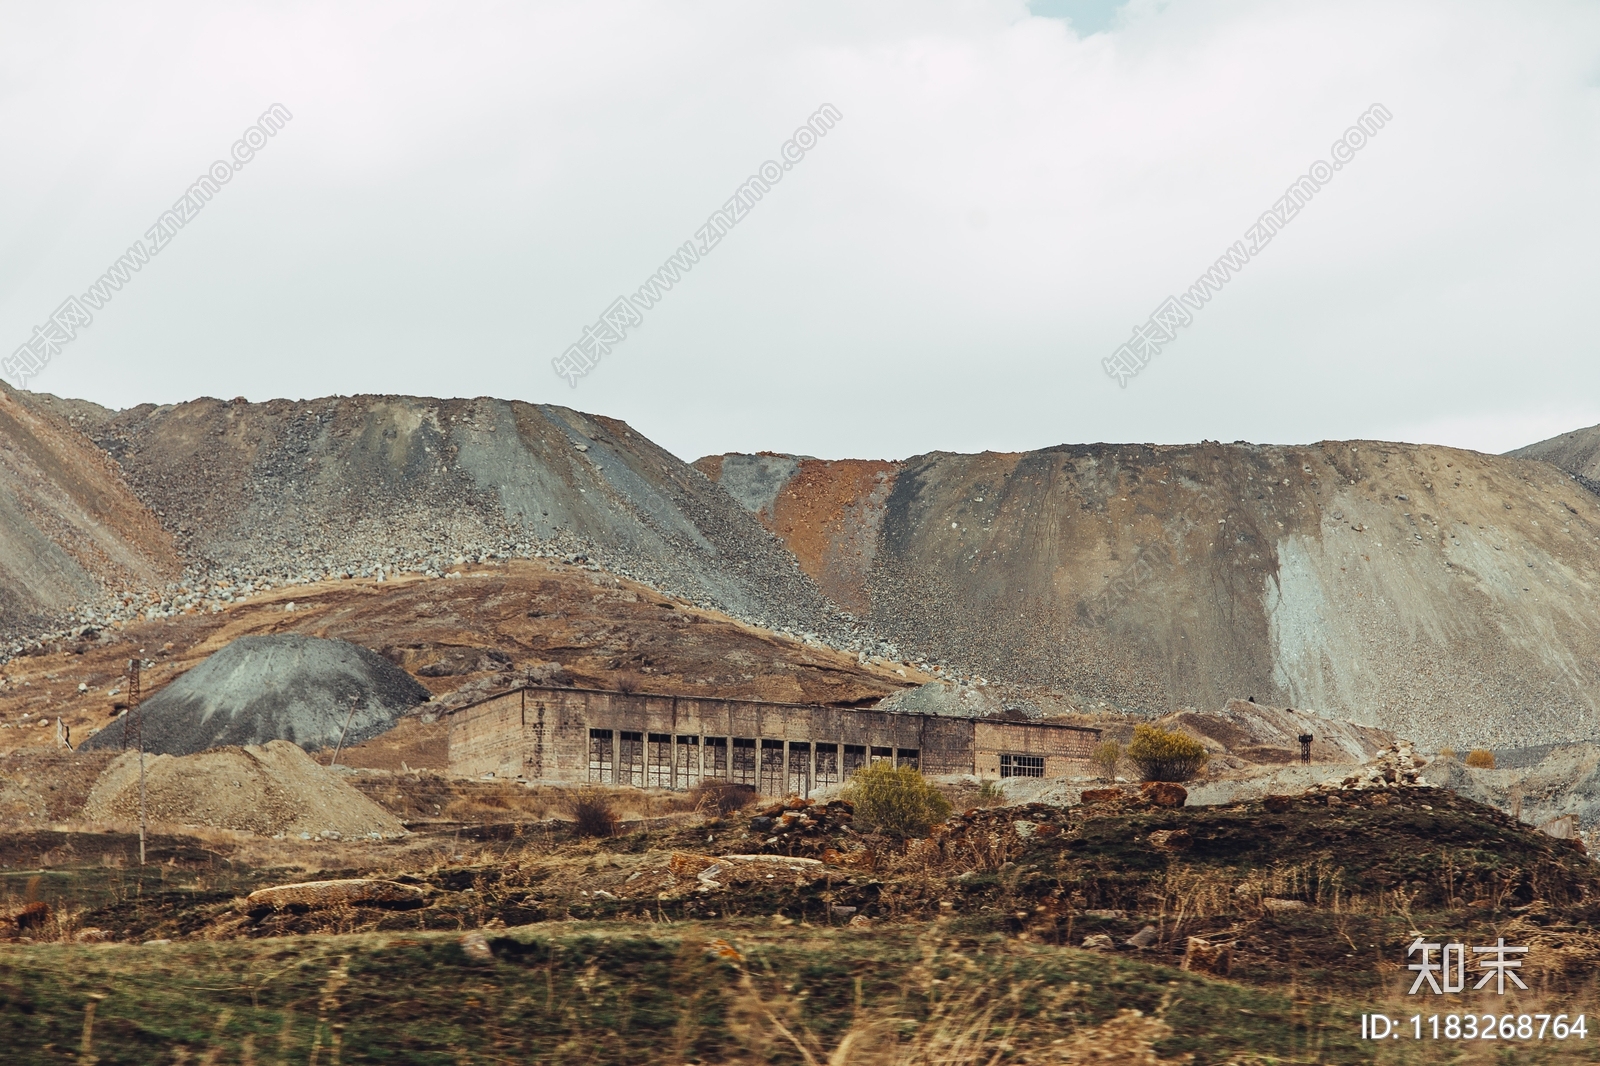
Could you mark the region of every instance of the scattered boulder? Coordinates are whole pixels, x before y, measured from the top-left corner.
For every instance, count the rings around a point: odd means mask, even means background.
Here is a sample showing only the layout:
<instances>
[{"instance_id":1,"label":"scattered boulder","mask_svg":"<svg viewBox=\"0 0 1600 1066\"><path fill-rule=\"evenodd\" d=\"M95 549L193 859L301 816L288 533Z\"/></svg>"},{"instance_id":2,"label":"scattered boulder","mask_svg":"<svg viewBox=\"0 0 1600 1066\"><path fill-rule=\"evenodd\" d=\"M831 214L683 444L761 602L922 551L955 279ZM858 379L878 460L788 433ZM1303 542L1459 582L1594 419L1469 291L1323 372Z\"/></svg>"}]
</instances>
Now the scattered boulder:
<instances>
[{"instance_id":1,"label":"scattered boulder","mask_svg":"<svg viewBox=\"0 0 1600 1066\"><path fill-rule=\"evenodd\" d=\"M1082 792L1080 798L1082 803L1088 805L1120 802L1128 797L1124 789L1115 787L1108 788L1087 789Z\"/></svg>"},{"instance_id":2,"label":"scattered boulder","mask_svg":"<svg viewBox=\"0 0 1600 1066\"><path fill-rule=\"evenodd\" d=\"M1309 907L1304 901L1289 899L1266 897L1261 902L1263 909L1274 914L1282 914L1305 910Z\"/></svg>"},{"instance_id":3,"label":"scattered boulder","mask_svg":"<svg viewBox=\"0 0 1600 1066\"><path fill-rule=\"evenodd\" d=\"M1188 971L1222 977L1228 976L1230 972L1235 942L1214 943L1204 937L1188 937L1185 956L1180 968Z\"/></svg>"},{"instance_id":4,"label":"scattered boulder","mask_svg":"<svg viewBox=\"0 0 1600 1066\"><path fill-rule=\"evenodd\" d=\"M1155 945L1159 939L1159 933L1153 925L1146 925L1124 942L1124 946L1142 950L1147 949Z\"/></svg>"},{"instance_id":5,"label":"scattered boulder","mask_svg":"<svg viewBox=\"0 0 1600 1066\"><path fill-rule=\"evenodd\" d=\"M833 848L833 842L843 835L853 835L853 805L843 800L833 800L821 805L808 799L797 798L762 809L748 824L750 834L759 839L761 850L788 855L820 855Z\"/></svg>"},{"instance_id":6,"label":"scattered boulder","mask_svg":"<svg viewBox=\"0 0 1600 1066\"><path fill-rule=\"evenodd\" d=\"M1161 850L1178 851L1187 849L1192 844L1192 838L1188 830L1160 830L1152 832L1149 837L1149 841L1152 846Z\"/></svg>"},{"instance_id":7,"label":"scattered boulder","mask_svg":"<svg viewBox=\"0 0 1600 1066\"><path fill-rule=\"evenodd\" d=\"M1141 797L1158 807L1175 808L1184 806L1188 795L1187 790L1180 785L1170 782L1147 782L1141 786Z\"/></svg>"},{"instance_id":8,"label":"scattered boulder","mask_svg":"<svg viewBox=\"0 0 1600 1066\"><path fill-rule=\"evenodd\" d=\"M1104 934L1092 934L1084 939L1081 946L1085 950L1108 951L1115 951L1115 944L1111 936Z\"/></svg>"},{"instance_id":9,"label":"scattered boulder","mask_svg":"<svg viewBox=\"0 0 1600 1066\"><path fill-rule=\"evenodd\" d=\"M461 937L458 943L463 953L469 961L480 964L492 962L494 957L489 941L483 932L475 930L467 933Z\"/></svg>"},{"instance_id":10,"label":"scattered boulder","mask_svg":"<svg viewBox=\"0 0 1600 1066\"><path fill-rule=\"evenodd\" d=\"M387 880L367 879L345 879L296 883L257 890L246 897L245 908L256 919L273 912L288 911L299 913L342 906L360 906L390 909L408 909L422 906L426 901L425 893L417 887Z\"/></svg>"}]
</instances>

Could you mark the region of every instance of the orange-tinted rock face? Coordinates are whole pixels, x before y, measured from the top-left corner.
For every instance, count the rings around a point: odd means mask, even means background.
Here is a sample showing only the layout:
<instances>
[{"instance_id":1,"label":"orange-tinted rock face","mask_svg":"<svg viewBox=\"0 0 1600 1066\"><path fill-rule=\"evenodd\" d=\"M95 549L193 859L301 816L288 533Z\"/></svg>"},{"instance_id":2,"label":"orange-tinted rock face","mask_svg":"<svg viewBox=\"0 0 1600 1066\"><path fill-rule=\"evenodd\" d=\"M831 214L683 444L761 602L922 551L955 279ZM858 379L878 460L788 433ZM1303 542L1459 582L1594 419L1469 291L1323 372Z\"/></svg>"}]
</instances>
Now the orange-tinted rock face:
<instances>
[{"instance_id":1,"label":"orange-tinted rock face","mask_svg":"<svg viewBox=\"0 0 1600 1066\"><path fill-rule=\"evenodd\" d=\"M798 470L779 494L769 514L762 516L765 524L783 539L805 570L829 597L860 616L869 613L872 606L866 583L874 561L883 511L893 487L899 464L868 460L822 461L809 459L801 461Z\"/></svg>"}]
</instances>

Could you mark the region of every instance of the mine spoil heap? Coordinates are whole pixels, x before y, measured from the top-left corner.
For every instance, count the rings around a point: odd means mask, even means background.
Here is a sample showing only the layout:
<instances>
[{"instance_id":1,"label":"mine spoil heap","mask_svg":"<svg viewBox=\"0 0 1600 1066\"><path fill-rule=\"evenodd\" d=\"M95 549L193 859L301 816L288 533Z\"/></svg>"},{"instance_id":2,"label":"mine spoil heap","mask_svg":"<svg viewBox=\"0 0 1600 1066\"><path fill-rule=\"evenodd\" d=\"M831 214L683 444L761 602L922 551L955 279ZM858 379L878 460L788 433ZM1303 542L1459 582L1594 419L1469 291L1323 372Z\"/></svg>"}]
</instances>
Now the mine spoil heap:
<instances>
[{"instance_id":1,"label":"mine spoil heap","mask_svg":"<svg viewBox=\"0 0 1600 1066\"><path fill-rule=\"evenodd\" d=\"M224 745L259 745L283 739L311 750L358 743L389 731L406 712L430 698L427 690L402 669L368 649L347 642L292 634L240 637L156 693L142 706L144 750L155 753L185 755ZM88 749L115 749L132 746L131 716L125 714L83 744Z\"/></svg>"}]
</instances>

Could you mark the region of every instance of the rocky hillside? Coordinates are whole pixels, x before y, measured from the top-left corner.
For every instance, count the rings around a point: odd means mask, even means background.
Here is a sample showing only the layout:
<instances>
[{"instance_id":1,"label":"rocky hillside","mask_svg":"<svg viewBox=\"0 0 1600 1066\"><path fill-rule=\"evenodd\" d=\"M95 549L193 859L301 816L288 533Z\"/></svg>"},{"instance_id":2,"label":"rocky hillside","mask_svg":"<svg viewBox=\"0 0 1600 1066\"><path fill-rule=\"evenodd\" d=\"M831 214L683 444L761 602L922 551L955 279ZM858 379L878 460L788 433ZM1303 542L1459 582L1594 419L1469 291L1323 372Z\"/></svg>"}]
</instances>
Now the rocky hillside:
<instances>
[{"instance_id":1,"label":"rocky hillside","mask_svg":"<svg viewBox=\"0 0 1600 1066\"><path fill-rule=\"evenodd\" d=\"M1575 430L1525 447L1509 453L1513 457L1542 460L1584 480L1591 491L1600 492L1600 426L1593 426L1586 429Z\"/></svg>"},{"instance_id":2,"label":"rocky hillside","mask_svg":"<svg viewBox=\"0 0 1600 1066\"><path fill-rule=\"evenodd\" d=\"M1430 446L1356 441L1285 447L1243 444L1065 446L1027 453L928 454L897 463L832 462L775 455L709 457L696 464L788 544L817 584L904 648L989 676L1064 687L1084 699L1151 711L1217 706L1242 695L1388 728L1426 743L1509 747L1592 736L1600 717L1600 499L1547 463Z\"/></svg>"},{"instance_id":3,"label":"rocky hillside","mask_svg":"<svg viewBox=\"0 0 1600 1066\"><path fill-rule=\"evenodd\" d=\"M293 577L442 570L465 561L540 553L589 558L615 573L761 623L848 638L851 630L775 538L705 477L618 421L558 407L488 399L436 400L391 395L257 403L203 399L183 404L84 414L85 429L119 464L130 485L171 530L186 561L212 575L266 574Z\"/></svg>"},{"instance_id":4,"label":"rocky hillside","mask_svg":"<svg viewBox=\"0 0 1600 1066\"><path fill-rule=\"evenodd\" d=\"M72 420L79 405L58 404L0 385L0 639L58 618L82 603L103 601L109 593L158 585L176 576L182 564L171 540L156 517L125 484L118 467L75 428Z\"/></svg>"}]
</instances>

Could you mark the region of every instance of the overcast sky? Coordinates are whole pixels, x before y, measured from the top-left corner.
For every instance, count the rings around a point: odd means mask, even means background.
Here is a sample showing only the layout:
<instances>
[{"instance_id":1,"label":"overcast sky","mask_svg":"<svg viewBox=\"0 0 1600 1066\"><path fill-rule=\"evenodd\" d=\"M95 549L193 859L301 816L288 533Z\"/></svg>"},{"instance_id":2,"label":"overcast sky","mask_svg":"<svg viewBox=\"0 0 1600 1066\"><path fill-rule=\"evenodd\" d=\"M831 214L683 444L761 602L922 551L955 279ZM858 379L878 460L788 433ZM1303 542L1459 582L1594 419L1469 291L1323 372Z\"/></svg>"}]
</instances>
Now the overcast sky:
<instances>
[{"instance_id":1,"label":"overcast sky","mask_svg":"<svg viewBox=\"0 0 1600 1066\"><path fill-rule=\"evenodd\" d=\"M1018 450L1074 441L1417 439L1499 451L1600 420L1600 361L1592 328L1600 239L1600 6L1595 3L1040 1L421 4L0 4L0 356L27 342L69 296L82 295L274 103L293 115L27 385L104 404L381 393L519 398L621 417L679 455L761 450L894 459L929 450ZM550 365L617 297L635 292L825 102L843 116L574 389ZM1375 103L1394 115L1124 388L1101 365L1166 298L1182 293Z\"/></svg>"}]
</instances>

